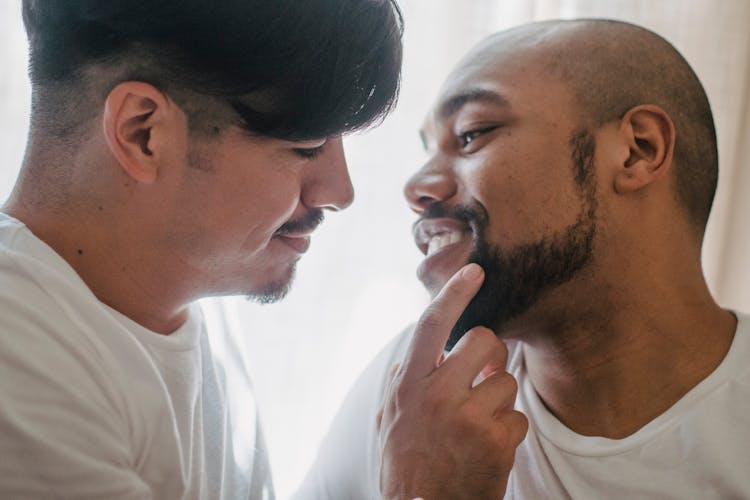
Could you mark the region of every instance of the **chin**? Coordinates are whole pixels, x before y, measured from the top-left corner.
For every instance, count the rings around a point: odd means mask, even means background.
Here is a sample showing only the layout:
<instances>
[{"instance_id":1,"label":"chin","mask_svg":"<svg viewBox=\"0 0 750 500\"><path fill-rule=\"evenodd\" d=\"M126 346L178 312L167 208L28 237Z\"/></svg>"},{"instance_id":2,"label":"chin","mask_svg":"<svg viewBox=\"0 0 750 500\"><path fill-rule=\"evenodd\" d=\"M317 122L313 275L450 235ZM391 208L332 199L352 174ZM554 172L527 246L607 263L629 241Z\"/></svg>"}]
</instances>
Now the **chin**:
<instances>
[{"instance_id":1,"label":"chin","mask_svg":"<svg viewBox=\"0 0 750 500\"><path fill-rule=\"evenodd\" d=\"M261 286L247 291L244 294L248 300L251 300L261 304L269 304L277 302L285 298L291 289L295 274L296 269L293 264L286 272L284 276L267 282Z\"/></svg>"},{"instance_id":2,"label":"chin","mask_svg":"<svg viewBox=\"0 0 750 500\"><path fill-rule=\"evenodd\" d=\"M428 293L433 301L448 280L426 279L420 279L424 288Z\"/></svg>"}]
</instances>

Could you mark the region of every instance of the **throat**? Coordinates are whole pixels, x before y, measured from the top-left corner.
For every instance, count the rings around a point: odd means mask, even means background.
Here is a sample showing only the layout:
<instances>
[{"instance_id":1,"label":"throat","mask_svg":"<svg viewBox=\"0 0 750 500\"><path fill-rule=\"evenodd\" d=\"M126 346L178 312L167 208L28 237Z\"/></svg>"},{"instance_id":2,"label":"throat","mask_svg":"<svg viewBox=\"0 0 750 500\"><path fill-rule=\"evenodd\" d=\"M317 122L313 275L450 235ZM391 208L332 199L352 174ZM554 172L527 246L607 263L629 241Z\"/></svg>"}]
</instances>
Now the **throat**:
<instances>
[{"instance_id":1,"label":"throat","mask_svg":"<svg viewBox=\"0 0 750 500\"><path fill-rule=\"evenodd\" d=\"M597 331L595 336L607 336L607 343L593 339L576 343L577 349L567 343L564 350L537 343L523 345L526 372L542 402L557 419L571 430L581 435L621 439L631 435L665 412L707 377L712 374L725 358L730 348L736 327L736 318L730 313L723 311L716 323L698 325L690 333L638 330L614 340L618 334L611 331Z\"/></svg>"}]
</instances>

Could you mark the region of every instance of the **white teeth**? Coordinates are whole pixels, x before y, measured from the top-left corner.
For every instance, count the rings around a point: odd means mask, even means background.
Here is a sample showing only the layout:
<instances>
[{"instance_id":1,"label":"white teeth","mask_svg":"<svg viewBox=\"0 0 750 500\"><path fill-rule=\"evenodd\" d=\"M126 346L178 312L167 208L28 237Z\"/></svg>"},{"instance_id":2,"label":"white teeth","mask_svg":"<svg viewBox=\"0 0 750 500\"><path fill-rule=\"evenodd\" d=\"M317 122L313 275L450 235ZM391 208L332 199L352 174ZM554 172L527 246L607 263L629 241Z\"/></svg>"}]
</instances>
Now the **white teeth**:
<instances>
[{"instance_id":1,"label":"white teeth","mask_svg":"<svg viewBox=\"0 0 750 500\"><path fill-rule=\"evenodd\" d=\"M448 232L446 233L441 233L434 236L429 240L427 252L427 257L437 252L444 247L459 242L464 238L464 234L461 232Z\"/></svg>"}]
</instances>

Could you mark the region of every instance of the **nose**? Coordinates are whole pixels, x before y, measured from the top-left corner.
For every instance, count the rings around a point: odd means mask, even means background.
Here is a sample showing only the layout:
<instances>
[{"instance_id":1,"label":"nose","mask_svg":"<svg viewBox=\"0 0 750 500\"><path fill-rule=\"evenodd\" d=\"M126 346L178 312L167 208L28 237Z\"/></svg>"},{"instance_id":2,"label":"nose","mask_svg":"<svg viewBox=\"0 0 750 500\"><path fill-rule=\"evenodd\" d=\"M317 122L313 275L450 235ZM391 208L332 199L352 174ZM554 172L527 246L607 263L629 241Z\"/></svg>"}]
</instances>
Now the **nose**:
<instances>
[{"instance_id":1,"label":"nose","mask_svg":"<svg viewBox=\"0 0 750 500\"><path fill-rule=\"evenodd\" d=\"M334 211L343 210L352 204L354 192L345 157L341 137L329 139L323 150L314 162L310 163L310 174L307 180L302 196L303 203L310 208L328 209Z\"/></svg>"},{"instance_id":2,"label":"nose","mask_svg":"<svg viewBox=\"0 0 750 500\"><path fill-rule=\"evenodd\" d=\"M423 213L430 204L437 202L446 201L455 195L457 191L457 184L452 170L448 167L444 165L438 165L433 160L426 164L408 180L404 188L404 194L411 209L415 212L419 214Z\"/></svg>"}]
</instances>

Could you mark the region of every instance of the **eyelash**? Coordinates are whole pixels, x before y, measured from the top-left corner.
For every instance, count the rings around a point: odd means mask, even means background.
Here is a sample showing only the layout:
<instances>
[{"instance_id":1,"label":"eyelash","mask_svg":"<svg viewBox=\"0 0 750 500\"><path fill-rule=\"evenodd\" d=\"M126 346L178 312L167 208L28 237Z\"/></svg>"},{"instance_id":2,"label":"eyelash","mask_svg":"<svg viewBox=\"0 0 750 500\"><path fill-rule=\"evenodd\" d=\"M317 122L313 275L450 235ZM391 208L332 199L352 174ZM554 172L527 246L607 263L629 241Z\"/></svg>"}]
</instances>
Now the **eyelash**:
<instances>
[{"instance_id":1,"label":"eyelash","mask_svg":"<svg viewBox=\"0 0 750 500\"><path fill-rule=\"evenodd\" d=\"M457 137L461 148L465 148L479 136L483 134L491 131L497 128L496 124L488 127L479 128L465 131L458 134Z\"/></svg>"},{"instance_id":2,"label":"eyelash","mask_svg":"<svg viewBox=\"0 0 750 500\"><path fill-rule=\"evenodd\" d=\"M294 153L303 158L308 159L312 159L318 156L323 150L324 144L313 148L293 148Z\"/></svg>"}]
</instances>

